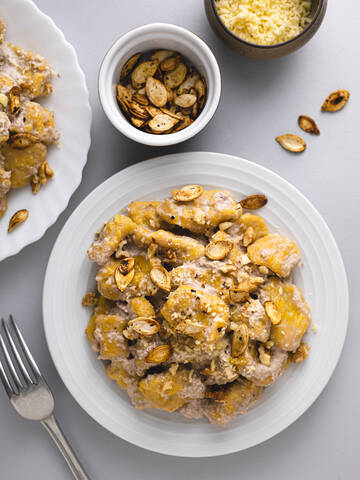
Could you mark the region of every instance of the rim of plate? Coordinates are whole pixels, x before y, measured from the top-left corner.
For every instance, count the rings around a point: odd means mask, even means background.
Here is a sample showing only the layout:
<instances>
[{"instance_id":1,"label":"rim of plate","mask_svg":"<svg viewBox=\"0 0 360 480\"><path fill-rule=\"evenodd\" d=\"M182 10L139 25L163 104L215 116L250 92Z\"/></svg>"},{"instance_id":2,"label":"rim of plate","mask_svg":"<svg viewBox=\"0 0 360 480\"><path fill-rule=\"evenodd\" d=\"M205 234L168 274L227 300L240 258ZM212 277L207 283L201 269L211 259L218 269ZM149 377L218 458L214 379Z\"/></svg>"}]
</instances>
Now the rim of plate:
<instances>
[{"instance_id":1,"label":"rim of plate","mask_svg":"<svg viewBox=\"0 0 360 480\"><path fill-rule=\"evenodd\" d=\"M92 113L89 101L89 92L87 87L85 75L80 66L75 48L67 41L62 31L49 16L42 12L36 4L31 0L11 0L11 6L14 11L23 11L22 15L26 15L28 21L31 25L36 15L36 23L42 23L41 28L47 28L49 42L53 41L68 51L68 64L72 64L74 71L78 77L78 87L82 92L86 100L82 106L84 111L83 120L83 132L87 131L87 139L82 144L83 154L77 156L77 160L78 170L73 170L71 192L65 195L57 195L58 207L47 211L47 220L33 228L32 231L18 237L13 235L10 244L4 254L0 253L0 261L17 254L24 248L42 238L46 232L57 220L60 215L66 208L72 196L77 189L81 182L83 169L87 161L87 157L91 142L90 131L92 117ZM60 150L61 148L61 139L60 141Z\"/></svg>"},{"instance_id":2,"label":"rim of plate","mask_svg":"<svg viewBox=\"0 0 360 480\"><path fill-rule=\"evenodd\" d=\"M65 385L79 405L96 421L115 435L136 445L155 452L169 455L187 457L207 457L228 454L244 450L268 440L295 422L312 404L318 397L330 379L338 362L344 344L348 322L349 299L347 278L342 258L335 240L327 224L315 208L303 194L283 178L265 167L236 156L211 152L187 152L163 156L141 162L122 170L105 181L86 197L72 214L61 231L51 253L44 282L43 301L43 319L46 338L52 359ZM144 173L149 172L147 177L158 175L161 169L174 169L175 164L179 173L179 165L195 165L200 176L209 169L231 169L235 175L243 173L254 176L279 195L283 201L285 197L298 209L297 214L310 223L313 230L324 244L324 248L319 250L327 267L331 269L332 277L337 294L334 298L338 320L336 337L332 344L332 355L325 365L320 365L316 383L312 381L309 389L304 393L296 392L302 399L285 414L281 411L275 412L271 422L263 428L258 428L257 437L242 439L240 424L229 431L202 425L194 431L194 440L209 442L202 444L187 443L183 433L194 424L174 424L176 428L181 427L175 436L170 432L167 439L160 439L154 432L161 432L157 427L164 426L164 420L160 418L150 419L156 424L153 429L146 414L128 425L123 424L127 421L126 415L115 422L99 404L95 404L90 393L77 382L63 356L56 333L56 328L62 328L59 322L53 321L56 308L53 297L58 262L64 257L63 246L68 238L77 238L73 231L95 204L99 205L102 197L116 188L119 192L119 183L129 185L133 179L145 178ZM218 175L231 183L230 177L222 176L223 171ZM200 434L203 426L206 435ZM109 205L103 205L105 210ZM137 430L140 425L141 431Z\"/></svg>"}]
</instances>

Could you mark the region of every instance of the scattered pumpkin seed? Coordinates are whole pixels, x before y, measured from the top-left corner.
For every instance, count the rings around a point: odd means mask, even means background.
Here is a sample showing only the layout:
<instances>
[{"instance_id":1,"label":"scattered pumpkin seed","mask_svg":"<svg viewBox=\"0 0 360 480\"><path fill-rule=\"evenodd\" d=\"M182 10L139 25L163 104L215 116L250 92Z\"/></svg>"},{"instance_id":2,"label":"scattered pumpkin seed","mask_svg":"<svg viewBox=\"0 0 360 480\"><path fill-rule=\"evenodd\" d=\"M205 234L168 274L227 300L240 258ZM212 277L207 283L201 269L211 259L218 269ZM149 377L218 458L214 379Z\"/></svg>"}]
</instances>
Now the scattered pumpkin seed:
<instances>
[{"instance_id":1,"label":"scattered pumpkin seed","mask_svg":"<svg viewBox=\"0 0 360 480\"><path fill-rule=\"evenodd\" d=\"M320 131L316 123L311 117L303 115L300 115L298 119L298 123L301 129L308 133L319 135Z\"/></svg>"},{"instance_id":2,"label":"scattered pumpkin seed","mask_svg":"<svg viewBox=\"0 0 360 480\"><path fill-rule=\"evenodd\" d=\"M306 143L302 138L297 135L291 134L287 134L276 137L276 141L285 149L292 152L297 153L303 152L306 148Z\"/></svg>"},{"instance_id":3,"label":"scattered pumpkin seed","mask_svg":"<svg viewBox=\"0 0 360 480\"><path fill-rule=\"evenodd\" d=\"M350 94L347 90L343 89L334 92L329 95L324 102L322 106L322 111L333 112L341 110L346 104L349 100Z\"/></svg>"},{"instance_id":4,"label":"scattered pumpkin seed","mask_svg":"<svg viewBox=\"0 0 360 480\"><path fill-rule=\"evenodd\" d=\"M29 215L29 213L27 209L21 209L14 214L9 221L8 232L9 233L14 230L17 226L24 222L25 222Z\"/></svg>"}]
</instances>

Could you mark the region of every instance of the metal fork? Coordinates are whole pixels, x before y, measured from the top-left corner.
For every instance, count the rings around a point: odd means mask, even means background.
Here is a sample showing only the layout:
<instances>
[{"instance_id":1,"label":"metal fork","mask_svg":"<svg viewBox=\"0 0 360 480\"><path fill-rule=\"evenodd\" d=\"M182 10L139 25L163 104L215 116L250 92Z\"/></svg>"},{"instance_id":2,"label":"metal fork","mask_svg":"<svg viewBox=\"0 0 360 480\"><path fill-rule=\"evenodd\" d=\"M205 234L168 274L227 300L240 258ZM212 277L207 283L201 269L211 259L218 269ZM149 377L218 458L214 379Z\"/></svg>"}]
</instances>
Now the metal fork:
<instances>
[{"instance_id":1,"label":"metal fork","mask_svg":"<svg viewBox=\"0 0 360 480\"><path fill-rule=\"evenodd\" d=\"M32 356L16 323L10 314L10 323L15 334L11 334L11 329L3 318L1 321L12 355L10 355L8 349L0 331L0 347L6 362L8 368L7 372L0 359L0 377L11 403L19 414L25 418L36 421L40 421L52 438L64 457L70 468L74 476L78 480L90 480L58 425L53 413L54 407L54 398L46 382ZM19 352L16 343L20 345L23 356ZM26 362L24 362L22 356L26 358Z\"/></svg>"}]
</instances>

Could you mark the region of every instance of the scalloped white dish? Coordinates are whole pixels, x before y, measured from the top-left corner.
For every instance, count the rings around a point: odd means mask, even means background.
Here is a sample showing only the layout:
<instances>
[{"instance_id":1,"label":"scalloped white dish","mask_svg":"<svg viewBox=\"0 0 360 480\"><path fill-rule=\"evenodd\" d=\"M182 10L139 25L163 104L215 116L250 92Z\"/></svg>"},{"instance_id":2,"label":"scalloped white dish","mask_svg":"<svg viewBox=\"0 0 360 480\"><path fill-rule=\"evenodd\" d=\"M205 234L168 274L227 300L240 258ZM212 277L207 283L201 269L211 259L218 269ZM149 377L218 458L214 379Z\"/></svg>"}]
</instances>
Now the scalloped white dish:
<instances>
[{"instance_id":1,"label":"scalloped white dish","mask_svg":"<svg viewBox=\"0 0 360 480\"><path fill-rule=\"evenodd\" d=\"M342 259L334 238L321 216L302 194L278 175L258 165L237 157L215 153L194 152L165 156L137 164L116 174L95 189L80 205L68 220L58 238L51 255L46 274L43 297L43 313L46 338L55 365L66 386L84 410L98 422L117 436L144 448L165 454L192 457L216 456L243 450L269 439L298 419L315 400L328 382L338 361L346 334L348 317L348 293L347 280ZM139 411L132 406L126 393L120 390L105 374L104 367L89 346L84 332L91 312L81 306L81 299L86 292L94 289L95 267L87 258L86 252L98 228L117 212L121 211L132 201L161 199L170 194L171 190L180 186L193 183L227 189L239 199L254 193L267 194L270 202L260 211L271 231L278 231L294 239L302 251L303 265L296 268L293 280L303 291L312 311L313 322L319 325L318 334L308 333L306 339L312 348L310 356L294 369L292 365L277 382L266 389L263 398L246 414L230 422L226 428L216 427L204 421L192 421L176 413L162 412L156 409Z\"/></svg>"},{"instance_id":2,"label":"scalloped white dish","mask_svg":"<svg viewBox=\"0 0 360 480\"><path fill-rule=\"evenodd\" d=\"M40 239L67 206L71 196L80 183L90 144L91 111L88 98L88 93L84 75L79 65L74 48L66 41L63 34L50 18L39 10L31 0L2 0L0 7L0 14L7 28L7 40L24 48L40 54L46 59L60 77L55 77L53 82L54 92L47 98L38 101L54 112L56 125L61 134L60 148L50 147L48 151L48 160L55 173L55 177L36 195L32 194L30 186L11 191L8 197L9 208L0 221L0 261L17 253L26 246ZM22 225L8 235L7 229L10 218L18 209L29 209L29 219Z\"/></svg>"}]
</instances>

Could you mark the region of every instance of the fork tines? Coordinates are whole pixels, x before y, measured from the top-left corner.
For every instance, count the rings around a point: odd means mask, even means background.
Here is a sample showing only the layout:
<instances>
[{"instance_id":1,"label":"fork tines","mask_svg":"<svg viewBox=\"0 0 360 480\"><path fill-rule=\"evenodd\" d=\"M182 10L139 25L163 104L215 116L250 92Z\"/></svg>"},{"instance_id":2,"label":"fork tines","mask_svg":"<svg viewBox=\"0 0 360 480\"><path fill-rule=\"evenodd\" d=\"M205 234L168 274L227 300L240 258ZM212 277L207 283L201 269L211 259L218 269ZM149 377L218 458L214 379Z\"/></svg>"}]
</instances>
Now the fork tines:
<instances>
[{"instance_id":1,"label":"fork tines","mask_svg":"<svg viewBox=\"0 0 360 480\"><path fill-rule=\"evenodd\" d=\"M10 319L8 323L3 318L1 321L2 329L6 335L0 330L0 348L7 366L7 371L0 359L0 378L9 397L17 395L23 390L27 388L31 385L37 384L41 378L41 374L12 315L10 315ZM20 348L15 345L19 344Z\"/></svg>"}]
</instances>

